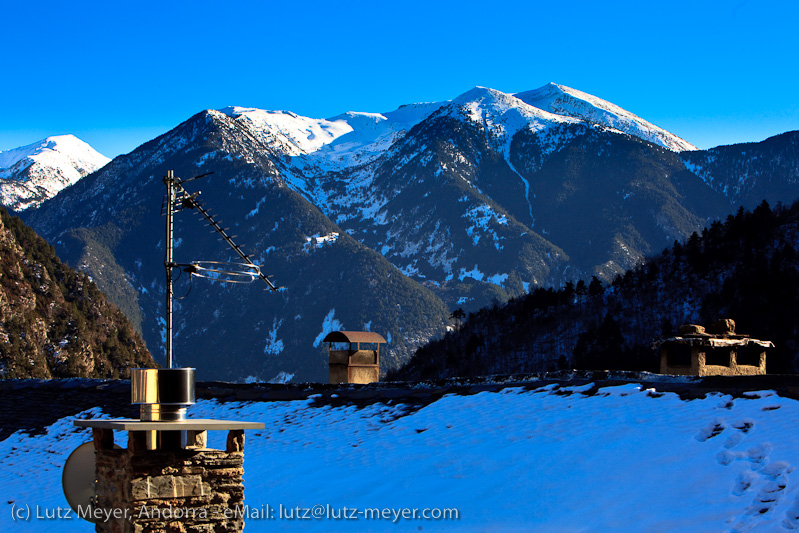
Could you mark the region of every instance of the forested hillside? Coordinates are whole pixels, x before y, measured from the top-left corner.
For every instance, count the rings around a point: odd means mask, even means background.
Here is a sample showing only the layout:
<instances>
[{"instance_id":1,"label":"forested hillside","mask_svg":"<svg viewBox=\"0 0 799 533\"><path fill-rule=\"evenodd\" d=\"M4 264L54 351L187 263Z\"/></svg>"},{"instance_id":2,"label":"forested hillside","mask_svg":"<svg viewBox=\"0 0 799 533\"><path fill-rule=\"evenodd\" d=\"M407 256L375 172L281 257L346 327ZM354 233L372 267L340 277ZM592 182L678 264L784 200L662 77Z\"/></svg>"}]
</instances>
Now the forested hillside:
<instances>
[{"instance_id":1,"label":"forested hillside","mask_svg":"<svg viewBox=\"0 0 799 533\"><path fill-rule=\"evenodd\" d=\"M550 370L556 368L658 370L659 359L651 343L660 336L673 334L682 323L710 324L719 317L735 319L738 332L774 342L777 347L768 354L768 373L785 373L798 371L799 311L799 204L772 209L765 201L752 212L742 209L722 222L714 222L699 235L695 233L685 242L679 242L604 286L599 280L570 282L558 290L540 288L525 296L467 315L452 333L419 349L407 365L388 379L419 379Z\"/></svg>"},{"instance_id":2,"label":"forested hillside","mask_svg":"<svg viewBox=\"0 0 799 533\"><path fill-rule=\"evenodd\" d=\"M74 271L59 260L51 246L18 219L0 208L0 378L103 377L128 377L130 368L154 366L154 362L141 339L125 316L108 301L86 274Z\"/></svg>"}]
</instances>

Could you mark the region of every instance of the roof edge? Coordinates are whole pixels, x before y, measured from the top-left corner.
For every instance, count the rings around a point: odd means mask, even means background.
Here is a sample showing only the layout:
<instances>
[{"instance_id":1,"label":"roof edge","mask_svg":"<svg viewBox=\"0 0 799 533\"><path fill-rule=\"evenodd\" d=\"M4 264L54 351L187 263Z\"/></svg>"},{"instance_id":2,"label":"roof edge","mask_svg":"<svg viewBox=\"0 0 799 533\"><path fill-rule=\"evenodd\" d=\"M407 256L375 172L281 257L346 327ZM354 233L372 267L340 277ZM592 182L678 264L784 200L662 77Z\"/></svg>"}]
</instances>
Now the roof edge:
<instances>
[{"instance_id":1,"label":"roof edge","mask_svg":"<svg viewBox=\"0 0 799 533\"><path fill-rule=\"evenodd\" d=\"M324 338L322 342L338 342L361 343L379 343L386 344L387 342L383 336L375 332L361 331L335 331L330 333Z\"/></svg>"}]
</instances>

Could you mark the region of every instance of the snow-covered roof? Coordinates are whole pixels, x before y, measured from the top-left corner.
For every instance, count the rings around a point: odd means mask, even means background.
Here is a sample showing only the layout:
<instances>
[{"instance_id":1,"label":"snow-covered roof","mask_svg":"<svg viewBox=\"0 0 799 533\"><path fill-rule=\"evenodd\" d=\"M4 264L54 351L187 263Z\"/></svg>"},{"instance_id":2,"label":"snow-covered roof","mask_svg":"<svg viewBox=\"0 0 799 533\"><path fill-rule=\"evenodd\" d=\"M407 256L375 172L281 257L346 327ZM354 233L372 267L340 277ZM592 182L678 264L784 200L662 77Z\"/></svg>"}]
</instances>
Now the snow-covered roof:
<instances>
[{"instance_id":1,"label":"snow-covered roof","mask_svg":"<svg viewBox=\"0 0 799 533\"><path fill-rule=\"evenodd\" d=\"M355 509L457 509L457 520L370 519L318 519L301 523L303 531L487 531L776 531L799 529L795 476L799 453L795 428L799 402L766 389L775 376L755 376L744 394L708 393L685 402L664 383L533 384L467 394L439 393L419 408L393 398L354 408L341 400L349 389L361 393L370 386L314 389L297 401L221 401L201 398L189 413L191 417L263 421L266 429L248 431L244 465L246 502L255 514L266 507L309 508L315 505ZM29 506L31 517L67 507L61 488L61 469L72 448L92 439L91 430L74 428L74 418L97 419L111 415L105 407L81 407L51 419L42 432L10 431L0 443L5 518L0 519L3 531L65 533L93 527L77 518L13 520L14 512ZM20 388L0 382L0 393L9 405L25 400L46 399L45 408L58 411L64 406L43 394L52 384L43 382ZM246 531L295 531L299 521L252 514L246 516ZM93 383L91 396L78 382L57 387L77 400L97 401L124 383ZM210 432L208 446L225 448L224 433ZM250 395L252 386L240 385L240 393ZM128 435L116 432L122 447ZM404 383L409 393L420 391Z\"/></svg>"},{"instance_id":2,"label":"snow-covered roof","mask_svg":"<svg viewBox=\"0 0 799 533\"><path fill-rule=\"evenodd\" d=\"M702 335L694 335L690 336L677 336L664 339L659 344L670 342L695 346L725 347L740 346L744 346L750 344L758 345L764 348L774 348L773 342L750 338L743 336L724 336Z\"/></svg>"}]
</instances>

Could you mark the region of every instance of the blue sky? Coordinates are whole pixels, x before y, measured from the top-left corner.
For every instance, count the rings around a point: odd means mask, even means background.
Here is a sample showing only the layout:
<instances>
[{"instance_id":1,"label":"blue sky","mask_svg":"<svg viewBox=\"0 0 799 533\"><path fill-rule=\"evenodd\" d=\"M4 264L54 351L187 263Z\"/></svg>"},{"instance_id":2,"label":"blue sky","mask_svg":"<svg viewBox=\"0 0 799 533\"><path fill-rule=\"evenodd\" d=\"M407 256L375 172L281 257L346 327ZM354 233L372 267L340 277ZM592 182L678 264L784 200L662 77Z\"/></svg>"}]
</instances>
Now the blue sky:
<instances>
[{"instance_id":1,"label":"blue sky","mask_svg":"<svg viewBox=\"0 0 799 533\"><path fill-rule=\"evenodd\" d=\"M758 141L781 132L799 129L799 38L799 2L763 0L640 2L439 1L371 2L182 2L17 2L3 6L4 29L0 36L2 79L0 86L0 151L31 143L50 135L73 133L110 157L126 153L204 109L235 105L288 110L311 117L329 117L349 110L385 112L409 102L449 100L479 84L509 93L537 88L551 81L602 97L704 148L737 142Z\"/></svg>"}]
</instances>

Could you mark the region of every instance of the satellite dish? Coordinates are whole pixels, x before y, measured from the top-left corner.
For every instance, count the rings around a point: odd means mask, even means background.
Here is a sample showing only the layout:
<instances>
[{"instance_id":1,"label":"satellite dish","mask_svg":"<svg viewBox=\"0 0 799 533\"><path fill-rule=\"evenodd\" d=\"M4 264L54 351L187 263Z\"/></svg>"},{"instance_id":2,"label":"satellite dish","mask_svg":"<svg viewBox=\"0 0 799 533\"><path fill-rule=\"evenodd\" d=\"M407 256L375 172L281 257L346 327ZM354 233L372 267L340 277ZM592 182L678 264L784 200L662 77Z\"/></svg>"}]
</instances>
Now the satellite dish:
<instances>
[{"instance_id":1,"label":"satellite dish","mask_svg":"<svg viewBox=\"0 0 799 533\"><path fill-rule=\"evenodd\" d=\"M62 488L67 501L77 516L88 520L92 513L88 512L90 506L94 503L96 476L96 456L93 442L87 442L77 447L69 456L64 466L62 474ZM114 445L117 449L121 447Z\"/></svg>"},{"instance_id":2,"label":"satellite dish","mask_svg":"<svg viewBox=\"0 0 799 533\"><path fill-rule=\"evenodd\" d=\"M77 447L69 456L64 466L62 476L62 485L64 494L71 508L77 515L82 517L87 515L78 511L87 509L92 503L95 495L96 467L95 451L93 442L87 442Z\"/></svg>"}]
</instances>

